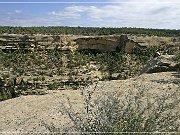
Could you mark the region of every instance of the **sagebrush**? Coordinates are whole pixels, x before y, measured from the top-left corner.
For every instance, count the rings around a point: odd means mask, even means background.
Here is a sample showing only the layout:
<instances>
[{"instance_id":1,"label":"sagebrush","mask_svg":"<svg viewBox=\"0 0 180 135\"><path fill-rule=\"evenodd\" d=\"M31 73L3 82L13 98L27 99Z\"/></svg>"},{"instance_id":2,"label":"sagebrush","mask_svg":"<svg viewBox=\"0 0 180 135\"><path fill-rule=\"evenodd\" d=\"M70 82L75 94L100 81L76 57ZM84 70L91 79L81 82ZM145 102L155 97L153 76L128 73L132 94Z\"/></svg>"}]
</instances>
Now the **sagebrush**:
<instances>
[{"instance_id":1,"label":"sagebrush","mask_svg":"<svg viewBox=\"0 0 180 135\"><path fill-rule=\"evenodd\" d=\"M180 115L178 111L178 107L180 103L180 99L178 99L180 94L178 89L176 92L171 93L167 93L160 96L154 95L150 95L152 94L147 92L149 91L143 87L139 88L136 94L132 91L128 91L124 96L124 98L120 98L120 95L116 92L107 93L104 95L99 96L96 100L92 100L91 96L93 92L87 91L89 92L84 93L85 99L85 105L83 113L80 114L76 112L69 101L69 106L65 106L64 104L61 104L61 112L69 117L73 123L73 126L65 129L58 128L53 125L45 126L52 132L79 132L80 134L93 133L115 133L117 134L133 132L180 132L180 125L179 121Z\"/></svg>"}]
</instances>

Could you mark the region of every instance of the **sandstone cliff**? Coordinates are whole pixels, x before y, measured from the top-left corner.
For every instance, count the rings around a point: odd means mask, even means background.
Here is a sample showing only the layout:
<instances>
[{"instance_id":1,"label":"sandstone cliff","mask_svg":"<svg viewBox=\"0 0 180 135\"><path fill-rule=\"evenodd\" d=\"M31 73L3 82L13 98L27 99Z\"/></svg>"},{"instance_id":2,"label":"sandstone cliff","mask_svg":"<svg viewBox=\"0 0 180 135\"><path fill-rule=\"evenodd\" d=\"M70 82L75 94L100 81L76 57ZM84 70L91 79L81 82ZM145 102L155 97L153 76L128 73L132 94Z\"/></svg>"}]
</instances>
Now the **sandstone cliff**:
<instances>
[{"instance_id":1,"label":"sandstone cliff","mask_svg":"<svg viewBox=\"0 0 180 135\"><path fill-rule=\"evenodd\" d=\"M103 52L123 51L127 53L132 53L133 49L136 48L146 48L151 46L168 47L179 49L180 43L179 37L173 38L175 37L157 37L153 36L131 35L120 35L98 36L83 36L61 35L40 35L42 34L35 35L31 35L9 34L3 34L1 35L0 36L0 48L4 50L28 49L38 49L40 50L45 49L50 50L55 48L56 47L60 50L66 51L85 50L97 50Z\"/></svg>"}]
</instances>

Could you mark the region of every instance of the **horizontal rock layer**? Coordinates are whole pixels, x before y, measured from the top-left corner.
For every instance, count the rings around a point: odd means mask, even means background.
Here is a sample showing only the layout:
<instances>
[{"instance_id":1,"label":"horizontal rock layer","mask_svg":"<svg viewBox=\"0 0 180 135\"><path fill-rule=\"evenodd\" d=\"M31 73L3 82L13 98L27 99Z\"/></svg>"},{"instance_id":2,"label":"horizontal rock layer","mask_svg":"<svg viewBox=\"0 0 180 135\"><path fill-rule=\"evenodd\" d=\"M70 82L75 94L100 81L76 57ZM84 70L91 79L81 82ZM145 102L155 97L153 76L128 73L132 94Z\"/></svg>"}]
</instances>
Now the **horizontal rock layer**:
<instances>
[{"instance_id":1,"label":"horizontal rock layer","mask_svg":"<svg viewBox=\"0 0 180 135\"><path fill-rule=\"evenodd\" d=\"M3 34L1 35L0 36L0 49L5 50L27 49L32 49L30 50L36 49L40 50L44 49L51 50L55 48L56 48L63 51L86 50L97 50L103 52L123 51L127 53L132 53L133 49L137 47L142 48L144 48L152 46L158 46L179 47L180 45L180 37L159 37L153 36L131 35L120 35L98 36L83 36L61 35L40 35L42 34L35 35L31 35L9 34Z\"/></svg>"}]
</instances>

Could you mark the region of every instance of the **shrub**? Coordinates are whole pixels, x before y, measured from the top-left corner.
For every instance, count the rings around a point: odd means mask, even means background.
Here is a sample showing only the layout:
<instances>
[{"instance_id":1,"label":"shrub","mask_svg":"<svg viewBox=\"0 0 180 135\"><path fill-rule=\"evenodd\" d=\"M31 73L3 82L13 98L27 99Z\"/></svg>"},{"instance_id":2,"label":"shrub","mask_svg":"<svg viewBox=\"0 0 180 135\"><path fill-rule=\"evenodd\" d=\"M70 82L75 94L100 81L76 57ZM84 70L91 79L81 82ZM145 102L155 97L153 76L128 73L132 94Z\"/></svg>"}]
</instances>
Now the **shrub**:
<instances>
[{"instance_id":1,"label":"shrub","mask_svg":"<svg viewBox=\"0 0 180 135\"><path fill-rule=\"evenodd\" d=\"M178 98L179 93L177 91L171 94L165 94L160 97L155 96L151 99L147 96L152 96L151 93L148 95L146 94L147 90L139 88L137 94L133 94L130 90L124 97L124 99L119 99L119 95L118 92L111 93L107 93L104 95L97 98L97 100L92 100L91 95L93 93L88 91L85 95L85 107L84 114L81 115L74 110L70 102L68 107L62 104L62 113L67 114L71 120L73 122L74 126L67 129L59 129L52 125L50 126L45 126L52 132L66 131L75 132L80 132L81 134L86 133L96 133L98 132L109 133L111 132L121 134L119 133L138 132L179 132L180 130L178 120L180 116L174 109L177 109L180 100Z\"/></svg>"},{"instance_id":2,"label":"shrub","mask_svg":"<svg viewBox=\"0 0 180 135\"><path fill-rule=\"evenodd\" d=\"M180 62L180 51L177 51L175 54L175 60L179 62Z\"/></svg>"},{"instance_id":3,"label":"shrub","mask_svg":"<svg viewBox=\"0 0 180 135\"><path fill-rule=\"evenodd\" d=\"M0 101L1 101L13 98L17 97L17 96L13 87L11 86L9 86L8 89L4 90L6 89L2 87L0 87Z\"/></svg>"},{"instance_id":4,"label":"shrub","mask_svg":"<svg viewBox=\"0 0 180 135\"><path fill-rule=\"evenodd\" d=\"M48 87L49 90L55 90L59 88L58 84L56 83L51 83L53 84L49 84Z\"/></svg>"},{"instance_id":5,"label":"shrub","mask_svg":"<svg viewBox=\"0 0 180 135\"><path fill-rule=\"evenodd\" d=\"M15 90L14 84L12 80L10 80L6 81L6 84L4 80L8 80L6 79L10 76L8 75L3 75L3 77L2 75L3 79L0 78L0 101L1 101L17 97Z\"/></svg>"}]
</instances>

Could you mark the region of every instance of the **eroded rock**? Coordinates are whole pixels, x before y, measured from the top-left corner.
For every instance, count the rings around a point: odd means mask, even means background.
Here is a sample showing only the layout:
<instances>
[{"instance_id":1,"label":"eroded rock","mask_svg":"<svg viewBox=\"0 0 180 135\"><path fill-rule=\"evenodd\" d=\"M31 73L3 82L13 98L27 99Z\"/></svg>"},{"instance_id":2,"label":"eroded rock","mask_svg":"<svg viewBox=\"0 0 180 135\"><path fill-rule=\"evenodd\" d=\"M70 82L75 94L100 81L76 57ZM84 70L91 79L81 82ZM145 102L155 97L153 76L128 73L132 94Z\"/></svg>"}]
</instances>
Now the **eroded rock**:
<instances>
[{"instance_id":1,"label":"eroded rock","mask_svg":"<svg viewBox=\"0 0 180 135\"><path fill-rule=\"evenodd\" d=\"M88 50L97 50L102 52L106 52L121 51L128 53L132 53L135 47L143 48L146 48L152 46L166 46L179 47L180 41L179 42L179 37L173 38L175 37L164 37L135 35L124 35L126 34L119 35L97 36L83 36L61 35L43 35L41 34L33 35L11 34L4 34L0 35L0 49L7 50L27 49L31 49L31 50L35 49L42 50L42 49L51 50L57 47L59 50L64 51Z\"/></svg>"},{"instance_id":2,"label":"eroded rock","mask_svg":"<svg viewBox=\"0 0 180 135\"><path fill-rule=\"evenodd\" d=\"M144 68L142 71L142 73L152 73L163 72L172 71L176 71L177 69L177 64L179 63L177 63L173 60L175 56L173 55L161 55L161 56L154 58L148 61L148 63Z\"/></svg>"}]
</instances>

